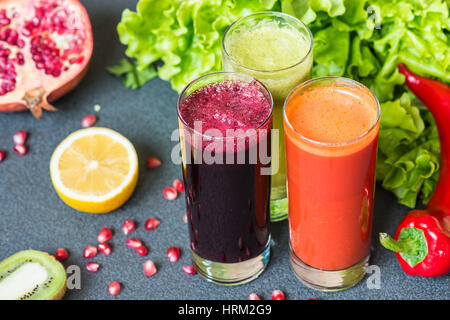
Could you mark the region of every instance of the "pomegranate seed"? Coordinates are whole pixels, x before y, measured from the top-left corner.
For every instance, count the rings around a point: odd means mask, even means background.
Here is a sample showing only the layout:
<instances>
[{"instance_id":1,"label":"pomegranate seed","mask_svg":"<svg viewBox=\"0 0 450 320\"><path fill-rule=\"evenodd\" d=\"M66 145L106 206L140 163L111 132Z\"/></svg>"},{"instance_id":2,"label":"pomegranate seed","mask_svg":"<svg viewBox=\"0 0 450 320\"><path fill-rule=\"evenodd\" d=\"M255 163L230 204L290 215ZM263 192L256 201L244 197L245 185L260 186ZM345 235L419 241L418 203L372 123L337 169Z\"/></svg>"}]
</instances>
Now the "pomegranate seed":
<instances>
[{"instance_id":1,"label":"pomegranate seed","mask_svg":"<svg viewBox=\"0 0 450 320\"><path fill-rule=\"evenodd\" d=\"M85 128L93 126L97 121L97 117L95 115L91 114L82 118L81 123L82 127Z\"/></svg>"},{"instance_id":2,"label":"pomegranate seed","mask_svg":"<svg viewBox=\"0 0 450 320\"><path fill-rule=\"evenodd\" d=\"M283 292L280 290L274 290L272 293L272 300L285 300L285 296Z\"/></svg>"},{"instance_id":3,"label":"pomegranate seed","mask_svg":"<svg viewBox=\"0 0 450 320\"><path fill-rule=\"evenodd\" d=\"M17 44L18 47L20 48L24 48L25 44L25 41L22 39L18 39Z\"/></svg>"},{"instance_id":4,"label":"pomegranate seed","mask_svg":"<svg viewBox=\"0 0 450 320\"><path fill-rule=\"evenodd\" d=\"M183 216L183 218L182 218L184 223L188 223L188 219L187 214L186 212Z\"/></svg>"},{"instance_id":5,"label":"pomegranate seed","mask_svg":"<svg viewBox=\"0 0 450 320\"><path fill-rule=\"evenodd\" d=\"M55 252L55 256L59 261L63 261L67 259L68 257L68 253L66 249L64 248L58 248Z\"/></svg>"},{"instance_id":6,"label":"pomegranate seed","mask_svg":"<svg viewBox=\"0 0 450 320\"><path fill-rule=\"evenodd\" d=\"M166 187L163 191L163 195L166 200L174 200L176 199L178 194L177 195L177 190L173 187Z\"/></svg>"},{"instance_id":7,"label":"pomegranate seed","mask_svg":"<svg viewBox=\"0 0 450 320\"><path fill-rule=\"evenodd\" d=\"M15 145L13 149L15 152L21 156L22 156L26 155L27 151L27 147L24 145Z\"/></svg>"},{"instance_id":8,"label":"pomegranate seed","mask_svg":"<svg viewBox=\"0 0 450 320\"><path fill-rule=\"evenodd\" d=\"M136 249L138 254L141 256L146 256L148 253L148 249L144 246L142 245Z\"/></svg>"},{"instance_id":9,"label":"pomegranate seed","mask_svg":"<svg viewBox=\"0 0 450 320\"><path fill-rule=\"evenodd\" d=\"M166 252L166 254L170 262L174 262L178 261L178 260L180 256L180 251L178 247L172 246L174 247L169 247Z\"/></svg>"},{"instance_id":10,"label":"pomegranate seed","mask_svg":"<svg viewBox=\"0 0 450 320\"><path fill-rule=\"evenodd\" d=\"M0 25L1 27L6 26L10 24L11 20L4 15L3 14L0 21Z\"/></svg>"},{"instance_id":11,"label":"pomegranate seed","mask_svg":"<svg viewBox=\"0 0 450 320\"><path fill-rule=\"evenodd\" d=\"M6 152L4 150L0 150L0 162L2 162L6 157Z\"/></svg>"},{"instance_id":12,"label":"pomegranate seed","mask_svg":"<svg viewBox=\"0 0 450 320\"><path fill-rule=\"evenodd\" d=\"M152 260L148 260L144 262L143 267L145 276L149 277L152 276L157 273L157 269L153 261Z\"/></svg>"},{"instance_id":13,"label":"pomegranate seed","mask_svg":"<svg viewBox=\"0 0 450 320\"><path fill-rule=\"evenodd\" d=\"M84 56L80 56L82 57L74 58L69 59L69 63L72 64L79 64L83 62L84 60Z\"/></svg>"},{"instance_id":14,"label":"pomegranate seed","mask_svg":"<svg viewBox=\"0 0 450 320\"><path fill-rule=\"evenodd\" d=\"M152 230L159 226L160 222L158 219L154 218L150 218L145 221L145 229L148 230Z\"/></svg>"},{"instance_id":15,"label":"pomegranate seed","mask_svg":"<svg viewBox=\"0 0 450 320\"><path fill-rule=\"evenodd\" d=\"M175 179L173 183L173 186L178 192L183 193L185 192L184 183L177 179Z\"/></svg>"},{"instance_id":16,"label":"pomegranate seed","mask_svg":"<svg viewBox=\"0 0 450 320\"><path fill-rule=\"evenodd\" d=\"M97 272L100 266L99 264L92 262L88 262L86 266L87 271L93 273Z\"/></svg>"},{"instance_id":17,"label":"pomegranate seed","mask_svg":"<svg viewBox=\"0 0 450 320\"><path fill-rule=\"evenodd\" d=\"M25 60L24 55L20 52L18 52L16 56L17 60L19 65L23 65L25 64Z\"/></svg>"},{"instance_id":18,"label":"pomegranate seed","mask_svg":"<svg viewBox=\"0 0 450 320\"><path fill-rule=\"evenodd\" d=\"M83 257L86 258L91 258L96 256L98 251L96 246L88 246L84 249L83 253Z\"/></svg>"},{"instance_id":19,"label":"pomegranate seed","mask_svg":"<svg viewBox=\"0 0 450 320\"><path fill-rule=\"evenodd\" d=\"M13 140L15 145L24 145L26 141L27 137L28 136L26 131L22 130L19 130L15 135L14 133Z\"/></svg>"},{"instance_id":20,"label":"pomegranate seed","mask_svg":"<svg viewBox=\"0 0 450 320\"><path fill-rule=\"evenodd\" d=\"M261 300L261 298L255 293L251 293L249 296L249 300Z\"/></svg>"},{"instance_id":21,"label":"pomegranate seed","mask_svg":"<svg viewBox=\"0 0 450 320\"><path fill-rule=\"evenodd\" d=\"M148 158L147 156L146 162L147 168L150 169L158 167L161 165L161 162L158 158L150 156Z\"/></svg>"},{"instance_id":22,"label":"pomegranate seed","mask_svg":"<svg viewBox=\"0 0 450 320\"><path fill-rule=\"evenodd\" d=\"M112 251L111 248L108 243L100 243L98 246L98 251L99 249L100 253L105 254L103 255L108 256L110 255Z\"/></svg>"},{"instance_id":23,"label":"pomegranate seed","mask_svg":"<svg viewBox=\"0 0 450 320\"><path fill-rule=\"evenodd\" d=\"M142 242L138 239L134 238L130 238L126 239L126 246L129 248L137 250L138 248L142 246Z\"/></svg>"},{"instance_id":24,"label":"pomegranate seed","mask_svg":"<svg viewBox=\"0 0 450 320\"><path fill-rule=\"evenodd\" d=\"M111 296L115 296L119 293L121 288L120 283L119 283L116 281L112 281L108 286L107 288L109 293Z\"/></svg>"},{"instance_id":25,"label":"pomegranate seed","mask_svg":"<svg viewBox=\"0 0 450 320\"><path fill-rule=\"evenodd\" d=\"M28 29L26 25L21 31L23 35L27 37L31 35L31 33L29 29Z\"/></svg>"},{"instance_id":26,"label":"pomegranate seed","mask_svg":"<svg viewBox=\"0 0 450 320\"><path fill-rule=\"evenodd\" d=\"M112 231L107 227L105 227L100 230L100 231L97 238L98 242L103 243L111 239L112 235Z\"/></svg>"},{"instance_id":27,"label":"pomegranate seed","mask_svg":"<svg viewBox=\"0 0 450 320\"><path fill-rule=\"evenodd\" d=\"M191 266L183 266L183 270L186 274L190 275L194 275L196 274L196 270L195 267Z\"/></svg>"},{"instance_id":28,"label":"pomegranate seed","mask_svg":"<svg viewBox=\"0 0 450 320\"><path fill-rule=\"evenodd\" d=\"M133 220L127 219L126 219L123 224L122 226L122 230L125 235L127 235L135 230L135 222Z\"/></svg>"}]
</instances>

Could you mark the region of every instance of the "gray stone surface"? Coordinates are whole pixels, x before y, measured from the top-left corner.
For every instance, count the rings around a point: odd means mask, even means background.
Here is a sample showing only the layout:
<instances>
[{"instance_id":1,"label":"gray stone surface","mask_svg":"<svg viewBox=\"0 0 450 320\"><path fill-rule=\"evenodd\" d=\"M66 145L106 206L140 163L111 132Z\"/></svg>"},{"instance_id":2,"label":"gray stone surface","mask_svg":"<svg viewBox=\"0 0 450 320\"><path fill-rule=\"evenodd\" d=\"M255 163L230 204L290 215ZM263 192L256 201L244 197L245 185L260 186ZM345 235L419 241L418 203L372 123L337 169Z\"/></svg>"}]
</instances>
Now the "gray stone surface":
<instances>
[{"instance_id":1,"label":"gray stone surface","mask_svg":"<svg viewBox=\"0 0 450 320\"><path fill-rule=\"evenodd\" d=\"M115 299L246 299L252 291L269 300L272 289L282 289L289 299L307 299L313 297L321 299L450 299L450 276L431 279L409 277L403 273L394 255L381 247L376 239L378 232L383 231L393 234L398 223L407 211L405 207L397 205L394 196L377 187L373 235L372 263L381 267L381 288L369 290L365 280L352 289L337 293L323 293L307 288L298 281L290 270L288 251L288 226L286 222L272 224L273 244L271 261L266 271L255 281L239 287L221 287L207 282L198 276L187 276L181 269L183 265L190 264L187 229L181 218L186 210L183 196L169 203L162 196L163 187L170 185L174 178L181 178L181 168L171 163L170 152L175 143L170 140L171 133L177 126L175 107L177 96L168 83L155 79L138 91L125 89L120 80L108 74L104 68L115 63L123 56L124 49L119 43L115 28L123 8L135 8L136 1L114 0L84 1L93 23L95 47L91 68L80 86L55 104L61 111L54 113L45 113L42 120L38 122L28 113L0 114L0 149L8 149L8 157L0 166L0 260L20 250L31 248L52 253L59 247L66 247L71 254L65 265L77 264L82 268L82 290L68 290L65 299L111 299L106 290L107 283L114 280L122 282L122 291ZM76 212L61 201L52 187L48 168L51 154L60 141L73 131L80 128L80 118L94 112L94 104L101 105L98 125L114 129L125 135L135 144L140 160L140 172L138 186L132 198L120 209L107 215L94 215ZM97 274L89 274L84 268L86 261L82 256L83 247L95 243L98 230L105 225L114 229L113 252L108 258L100 254L92 260L102 264ZM159 271L153 278L143 276L142 263L146 260L125 246L125 237L119 230L125 218L136 220L140 225L133 236L143 239L149 250L148 258L155 261ZM28 154L23 158L13 153L12 135L19 129L25 129L30 133ZM165 250L174 244L183 250L179 263L170 263L165 256ZM145 157L153 154L163 161L162 167L150 171L145 168ZM144 230L143 223L151 215L163 221L155 231Z\"/></svg>"}]
</instances>

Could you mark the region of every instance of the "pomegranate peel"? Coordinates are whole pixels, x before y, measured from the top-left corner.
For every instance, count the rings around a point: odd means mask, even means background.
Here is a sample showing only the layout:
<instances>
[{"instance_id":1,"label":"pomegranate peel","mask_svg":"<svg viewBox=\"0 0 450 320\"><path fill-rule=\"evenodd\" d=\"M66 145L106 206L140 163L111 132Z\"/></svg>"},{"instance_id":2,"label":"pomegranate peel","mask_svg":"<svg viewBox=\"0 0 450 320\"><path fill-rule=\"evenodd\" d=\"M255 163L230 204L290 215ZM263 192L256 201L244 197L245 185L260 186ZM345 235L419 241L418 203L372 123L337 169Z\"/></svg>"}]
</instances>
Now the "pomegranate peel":
<instances>
[{"instance_id":1,"label":"pomegranate peel","mask_svg":"<svg viewBox=\"0 0 450 320\"><path fill-rule=\"evenodd\" d=\"M2 0L0 6L0 112L12 112L30 110L35 117L39 119L42 114L42 110L56 111L57 109L50 104L76 87L85 74L92 55L93 47L92 29L88 14L79 0Z\"/></svg>"}]
</instances>

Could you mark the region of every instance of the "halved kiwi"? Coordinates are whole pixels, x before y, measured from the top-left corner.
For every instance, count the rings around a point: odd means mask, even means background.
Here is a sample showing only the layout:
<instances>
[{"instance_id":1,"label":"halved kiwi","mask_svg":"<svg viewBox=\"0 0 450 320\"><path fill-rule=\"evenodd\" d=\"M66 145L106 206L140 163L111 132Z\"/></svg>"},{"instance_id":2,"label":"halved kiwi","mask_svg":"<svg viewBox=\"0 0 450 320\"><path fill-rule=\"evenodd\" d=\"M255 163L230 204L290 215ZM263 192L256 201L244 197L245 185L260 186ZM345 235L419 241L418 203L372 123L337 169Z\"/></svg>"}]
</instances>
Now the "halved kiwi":
<instances>
[{"instance_id":1,"label":"halved kiwi","mask_svg":"<svg viewBox=\"0 0 450 320\"><path fill-rule=\"evenodd\" d=\"M0 300L58 300L62 298L66 290L66 272L62 264L52 256L45 252L33 250L24 250L13 255L0 262Z\"/></svg>"}]
</instances>

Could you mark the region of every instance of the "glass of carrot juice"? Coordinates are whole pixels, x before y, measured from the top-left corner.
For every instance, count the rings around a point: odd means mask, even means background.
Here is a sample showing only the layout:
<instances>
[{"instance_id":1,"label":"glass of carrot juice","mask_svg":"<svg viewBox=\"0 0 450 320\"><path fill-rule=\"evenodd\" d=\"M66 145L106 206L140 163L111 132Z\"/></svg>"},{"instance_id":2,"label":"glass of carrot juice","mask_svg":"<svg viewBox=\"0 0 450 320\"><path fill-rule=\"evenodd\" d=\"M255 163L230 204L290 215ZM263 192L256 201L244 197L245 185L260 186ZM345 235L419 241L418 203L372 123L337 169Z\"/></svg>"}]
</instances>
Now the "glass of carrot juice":
<instances>
[{"instance_id":1,"label":"glass of carrot juice","mask_svg":"<svg viewBox=\"0 0 450 320\"><path fill-rule=\"evenodd\" d=\"M296 87L287 98L283 109L287 163L287 181L289 212L290 254L291 266L296 276L306 285L324 291L337 291L346 289L355 285L364 277L369 260L374 191L375 185L375 170L380 113L380 108L377 99L369 89L356 81L339 77L324 77L307 81Z\"/></svg>"}]
</instances>

